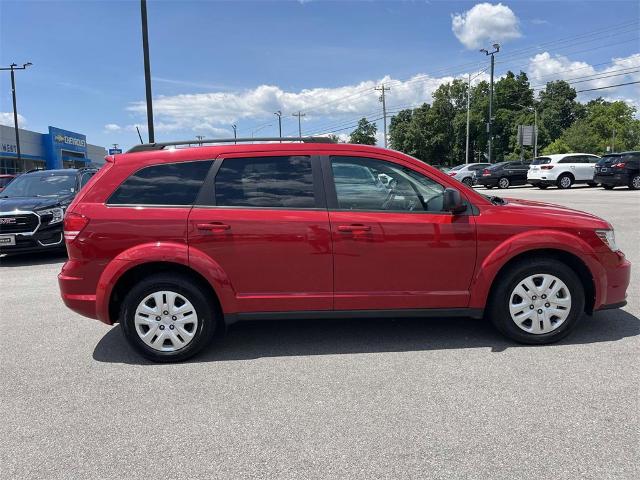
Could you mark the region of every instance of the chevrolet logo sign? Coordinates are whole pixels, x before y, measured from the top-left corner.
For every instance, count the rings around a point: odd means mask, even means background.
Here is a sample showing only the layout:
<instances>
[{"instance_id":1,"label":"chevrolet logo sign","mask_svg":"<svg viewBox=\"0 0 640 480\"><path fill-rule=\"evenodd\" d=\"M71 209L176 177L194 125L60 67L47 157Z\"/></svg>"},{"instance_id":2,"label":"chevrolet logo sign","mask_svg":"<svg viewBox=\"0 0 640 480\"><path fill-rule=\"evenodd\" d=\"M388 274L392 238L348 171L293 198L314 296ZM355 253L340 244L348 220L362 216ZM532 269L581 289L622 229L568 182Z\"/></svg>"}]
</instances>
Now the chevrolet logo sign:
<instances>
[{"instance_id":1,"label":"chevrolet logo sign","mask_svg":"<svg viewBox=\"0 0 640 480\"><path fill-rule=\"evenodd\" d=\"M61 143L65 141L65 137L63 135L59 134L54 137L54 138L56 142Z\"/></svg>"},{"instance_id":2,"label":"chevrolet logo sign","mask_svg":"<svg viewBox=\"0 0 640 480\"><path fill-rule=\"evenodd\" d=\"M17 219L15 218L0 218L0 225L16 224L17 223Z\"/></svg>"}]
</instances>

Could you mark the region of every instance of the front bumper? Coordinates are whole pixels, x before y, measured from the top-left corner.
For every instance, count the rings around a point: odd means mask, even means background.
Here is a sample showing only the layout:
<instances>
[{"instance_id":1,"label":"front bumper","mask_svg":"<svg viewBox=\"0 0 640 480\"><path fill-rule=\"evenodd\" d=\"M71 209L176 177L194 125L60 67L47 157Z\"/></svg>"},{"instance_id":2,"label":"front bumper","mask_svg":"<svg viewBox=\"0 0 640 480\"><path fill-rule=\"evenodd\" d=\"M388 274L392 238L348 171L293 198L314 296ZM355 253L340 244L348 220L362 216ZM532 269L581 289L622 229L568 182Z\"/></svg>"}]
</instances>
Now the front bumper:
<instances>
[{"instance_id":1,"label":"front bumper","mask_svg":"<svg viewBox=\"0 0 640 480\"><path fill-rule=\"evenodd\" d=\"M0 254L16 254L63 249L65 248L63 233L63 225L60 223L50 227L41 227L31 235L27 235L19 233L13 234L0 234L3 236L12 236L15 241L15 245L0 245Z\"/></svg>"},{"instance_id":2,"label":"front bumper","mask_svg":"<svg viewBox=\"0 0 640 480\"><path fill-rule=\"evenodd\" d=\"M621 252L614 252L618 259L614 264L605 265L606 275L606 288L601 297L600 305L596 305L596 310L600 310L614 308L618 308L626 304L627 290L630 283L631 269L631 264Z\"/></svg>"}]
</instances>

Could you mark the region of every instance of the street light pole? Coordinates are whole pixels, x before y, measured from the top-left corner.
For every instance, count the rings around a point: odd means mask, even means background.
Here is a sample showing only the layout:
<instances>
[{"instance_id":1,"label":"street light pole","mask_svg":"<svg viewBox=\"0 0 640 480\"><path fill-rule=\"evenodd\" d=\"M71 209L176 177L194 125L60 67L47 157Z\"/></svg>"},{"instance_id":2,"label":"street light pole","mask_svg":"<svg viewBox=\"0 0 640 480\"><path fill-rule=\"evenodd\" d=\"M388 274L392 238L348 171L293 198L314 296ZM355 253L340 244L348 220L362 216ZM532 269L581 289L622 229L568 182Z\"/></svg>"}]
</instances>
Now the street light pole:
<instances>
[{"instance_id":1,"label":"street light pole","mask_svg":"<svg viewBox=\"0 0 640 480\"><path fill-rule=\"evenodd\" d=\"M18 165L21 163L21 154L19 133L19 129L17 107L16 91L15 80L15 70L24 70L33 64L30 62L26 62L22 67L18 67L17 64L13 63L8 67L0 68L3 71L10 70L12 91L13 114L14 118L14 123L16 146L17 159Z\"/></svg>"},{"instance_id":2,"label":"street light pole","mask_svg":"<svg viewBox=\"0 0 640 480\"><path fill-rule=\"evenodd\" d=\"M500 45L496 43L493 46L494 50L490 52L486 49L479 50L486 55L491 57L490 68L490 81L489 104L489 116L487 125L488 143L488 162L491 163L492 159L492 118L494 81L494 68L495 62L494 55L500 51Z\"/></svg>"},{"instance_id":3,"label":"street light pole","mask_svg":"<svg viewBox=\"0 0 640 480\"><path fill-rule=\"evenodd\" d=\"M148 31L147 16L147 7L146 0L141 0L141 14L142 26L143 48L145 82L146 95L147 113L149 143L154 143L155 141L153 118L151 79L149 53Z\"/></svg>"},{"instance_id":4,"label":"street light pole","mask_svg":"<svg viewBox=\"0 0 640 480\"><path fill-rule=\"evenodd\" d=\"M279 133L280 142L282 142L282 124L281 120L282 116L282 112L279 110L276 112L274 112L274 116L275 115L278 117Z\"/></svg>"},{"instance_id":5,"label":"street light pole","mask_svg":"<svg viewBox=\"0 0 640 480\"><path fill-rule=\"evenodd\" d=\"M468 77L467 102L466 131L466 140L465 159L465 163L468 164L469 162L469 150L470 116L470 103L471 81L471 75L469 72Z\"/></svg>"}]
</instances>

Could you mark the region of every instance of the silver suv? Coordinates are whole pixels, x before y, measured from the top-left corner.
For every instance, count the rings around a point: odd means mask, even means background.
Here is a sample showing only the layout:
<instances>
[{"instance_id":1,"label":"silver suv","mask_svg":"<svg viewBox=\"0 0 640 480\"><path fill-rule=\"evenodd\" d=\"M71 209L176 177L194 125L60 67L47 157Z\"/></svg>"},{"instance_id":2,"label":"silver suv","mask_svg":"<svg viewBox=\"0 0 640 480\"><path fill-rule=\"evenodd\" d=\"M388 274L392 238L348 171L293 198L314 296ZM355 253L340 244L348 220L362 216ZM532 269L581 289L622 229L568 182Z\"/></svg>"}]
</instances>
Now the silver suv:
<instances>
[{"instance_id":1,"label":"silver suv","mask_svg":"<svg viewBox=\"0 0 640 480\"><path fill-rule=\"evenodd\" d=\"M476 173L491 165L490 163L470 163L459 165L451 169L447 174L467 185L470 186L474 185L476 176Z\"/></svg>"}]
</instances>

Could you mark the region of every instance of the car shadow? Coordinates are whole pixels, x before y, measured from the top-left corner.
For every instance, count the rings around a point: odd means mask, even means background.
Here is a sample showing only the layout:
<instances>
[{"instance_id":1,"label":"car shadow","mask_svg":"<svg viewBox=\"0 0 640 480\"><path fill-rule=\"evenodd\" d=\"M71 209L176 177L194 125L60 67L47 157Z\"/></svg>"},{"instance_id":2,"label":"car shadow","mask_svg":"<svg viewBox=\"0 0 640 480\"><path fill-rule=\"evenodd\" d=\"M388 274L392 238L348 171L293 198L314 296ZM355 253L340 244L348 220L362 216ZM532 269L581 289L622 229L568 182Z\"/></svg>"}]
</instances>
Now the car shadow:
<instances>
[{"instance_id":1,"label":"car shadow","mask_svg":"<svg viewBox=\"0 0 640 480\"><path fill-rule=\"evenodd\" d=\"M188 362L194 363L259 359L264 357L330 355L441 350L445 349L490 348L492 352L502 352L509 348L546 348L516 344L501 336L487 320L456 319L403 319L293 320L244 322L233 325L224 336ZM576 345L615 341L640 334L640 319L624 310L611 310L584 317L578 327L569 337L554 345ZM119 325L114 327L99 341L94 350L93 357L96 361L142 365L153 365L130 348L126 343Z\"/></svg>"},{"instance_id":2,"label":"car shadow","mask_svg":"<svg viewBox=\"0 0 640 480\"><path fill-rule=\"evenodd\" d=\"M52 264L64 262L67 260L66 250L61 250L57 251L47 252L30 253L0 256L0 267L19 267Z\"/></svg>"}]
</instances>

